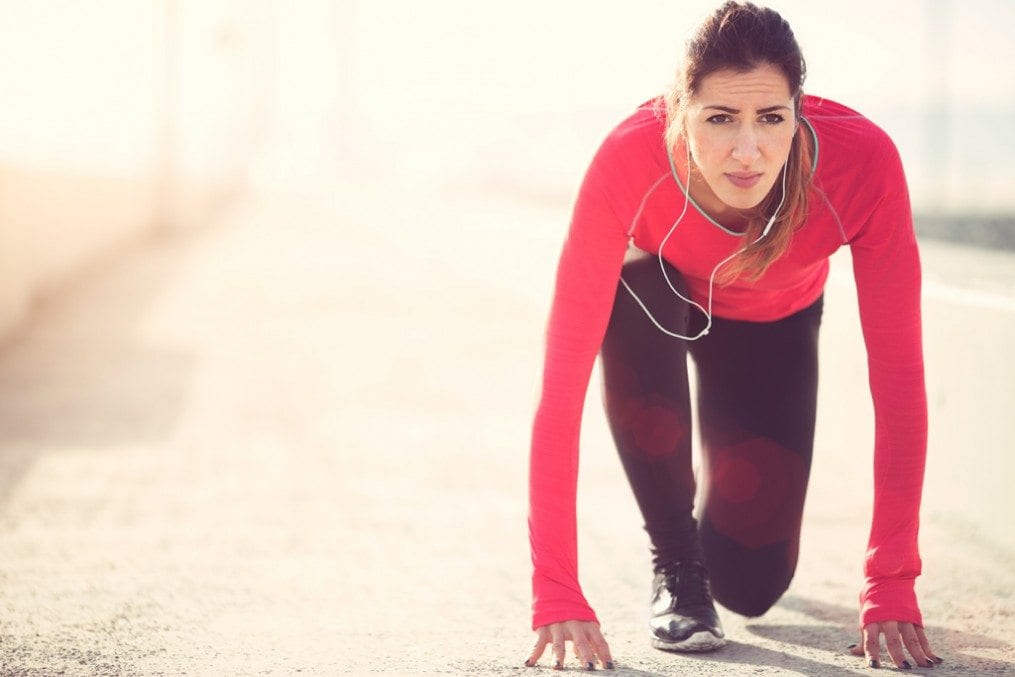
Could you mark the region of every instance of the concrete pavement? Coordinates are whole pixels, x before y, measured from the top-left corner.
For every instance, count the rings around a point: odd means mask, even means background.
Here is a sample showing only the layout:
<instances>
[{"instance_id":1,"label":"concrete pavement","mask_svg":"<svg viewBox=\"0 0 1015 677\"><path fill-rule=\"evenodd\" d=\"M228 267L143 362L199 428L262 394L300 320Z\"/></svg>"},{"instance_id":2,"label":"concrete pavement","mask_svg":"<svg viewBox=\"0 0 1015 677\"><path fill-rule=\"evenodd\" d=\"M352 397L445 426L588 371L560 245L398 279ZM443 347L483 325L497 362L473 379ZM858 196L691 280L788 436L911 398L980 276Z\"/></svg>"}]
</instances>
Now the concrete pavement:
<instances>
[{"instance_id":1,"label":"concrete pavement","mask_svg":"<svg viewBox=\"0 0 1015 677\"><path fill-rule=\"evenodd\" d=\"M519 205L491 196L406 195L349 187L250 197L212 228L189 238L146 243L82 276L75 288L45 302L28 328L0 355L0 675L267 674L547 674L521 666L531 645L525 496L528 430L535 404L553 265L568 217L558 209ZM826 298L819 429L798 574L787 596L765 618L749 620L721 611L731 644L716 655L679 656L650 649L644 626L649 577L646 539L603 421L597 387L591 387L584 430L579 502L582 580L623 674L849 675L868 671L842 648L852 640L870 501L871 424L854 424L871 418L847 260L837 260ZM1015 362L1003 351L1015 338L1015 255L929 243L923 248L928 286L925 307L932 432L922 535L924 570L918 589L933 646L947 661L934 675L1015 674L1015 555L1011 409Z\"/></svg>"}]
</instances>

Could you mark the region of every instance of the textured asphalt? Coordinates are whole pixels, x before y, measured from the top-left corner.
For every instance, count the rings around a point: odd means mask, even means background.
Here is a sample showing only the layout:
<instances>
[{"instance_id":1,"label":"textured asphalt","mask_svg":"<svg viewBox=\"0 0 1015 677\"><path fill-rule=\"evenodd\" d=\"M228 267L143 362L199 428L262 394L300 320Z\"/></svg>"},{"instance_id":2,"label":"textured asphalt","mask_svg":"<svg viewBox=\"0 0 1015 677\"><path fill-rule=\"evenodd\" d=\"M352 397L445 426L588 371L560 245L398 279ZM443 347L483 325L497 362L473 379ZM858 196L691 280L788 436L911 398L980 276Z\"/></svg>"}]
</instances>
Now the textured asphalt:
<instances>
[{"instance_id":1,"label":"textured asphalt","mask_svg":"<svg viewBox=\"0 0 1015 677\"><path fill-rule=\"evenodd\" d=\"M138 243L80 275L69 289L42 302L29 325L0 350L0 675L125 675L550 674L548 655L537 669L521 667L531 645L526 514L527 441L537 390L553 265L568 218L562 210L450 195L401 199L341 188L246 198L209 228L189 236ZM798 576L782 601L762 619L745 619L721 610L730 644L717 654L683 657L650 649L644 629L649 576L646 539L606 430L595 385L586 408L579 502L582 581L623 675L717 674L838 676L870 672L843 648L856 638L856 596L870 508L871 414L847 261L837 259L826 297L819 425ZM932 431L921 540L925 572L917 586L932 643L945 660L937 675L1015 675L1013 431L1015 315L1015 255L927 242L924 251L928 285L925 308Z\"/></svg>"}]
</instances>

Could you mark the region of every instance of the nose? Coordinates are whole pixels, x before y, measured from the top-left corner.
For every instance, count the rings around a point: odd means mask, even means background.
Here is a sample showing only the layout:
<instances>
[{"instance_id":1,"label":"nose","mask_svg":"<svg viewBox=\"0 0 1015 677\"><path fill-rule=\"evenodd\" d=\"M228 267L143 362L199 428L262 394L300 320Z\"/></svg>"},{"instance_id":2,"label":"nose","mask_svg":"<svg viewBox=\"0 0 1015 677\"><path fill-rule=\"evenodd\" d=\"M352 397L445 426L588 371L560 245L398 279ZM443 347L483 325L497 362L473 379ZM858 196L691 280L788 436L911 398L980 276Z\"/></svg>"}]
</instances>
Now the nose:
<instances>
[{"instance_id":1,"label":"nose","mask_svg":"<svg viewBox=\"0 0 1015 677\"><path fill-rule=\"evenodd\" d=\"M731 154L734 159L746 166L753 165L760 156L760 151L756 133L751 124L745 124L740 126L737 131L732 152Z\"/></svg>"}]
</instances>

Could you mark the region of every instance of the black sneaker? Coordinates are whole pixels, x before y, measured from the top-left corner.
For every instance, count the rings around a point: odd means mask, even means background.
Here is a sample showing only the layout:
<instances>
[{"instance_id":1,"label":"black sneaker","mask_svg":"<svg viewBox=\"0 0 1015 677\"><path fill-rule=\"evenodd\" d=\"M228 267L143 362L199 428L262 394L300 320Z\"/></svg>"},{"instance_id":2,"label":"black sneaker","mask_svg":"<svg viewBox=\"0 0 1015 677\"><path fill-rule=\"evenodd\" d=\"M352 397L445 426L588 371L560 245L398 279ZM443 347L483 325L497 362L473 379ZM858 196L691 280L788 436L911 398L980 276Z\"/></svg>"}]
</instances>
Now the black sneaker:
<instances>
[{"instance_id":1,"label":"black sneaker","mask_svg":"<svg viewBox=\"0 0 1015 677\"><path fill-rule=\"evenodd\" d=\"M664 650L688 652L701 652L715 650L725 644L724 634L711 595L706 567L699 561L691 560L672 563L657 571L654 578L650 612L650 625L653 647Z\"/></svg>"}]
</instances>

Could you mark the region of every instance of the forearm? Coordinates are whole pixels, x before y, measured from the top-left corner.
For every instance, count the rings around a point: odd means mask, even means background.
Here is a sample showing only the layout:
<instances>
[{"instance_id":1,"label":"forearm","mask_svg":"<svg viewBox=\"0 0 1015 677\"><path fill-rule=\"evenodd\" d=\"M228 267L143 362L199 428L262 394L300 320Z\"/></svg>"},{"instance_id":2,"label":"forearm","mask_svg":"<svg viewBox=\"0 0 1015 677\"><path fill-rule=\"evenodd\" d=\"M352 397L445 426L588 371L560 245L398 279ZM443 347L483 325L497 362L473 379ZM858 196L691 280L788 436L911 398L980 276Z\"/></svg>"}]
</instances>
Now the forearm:
<instances>
[{"instance_id":1,"label":"forearm","mask_svg":"<svg viewBox=\"0 0 1015 677\"><path fill-rule=\"evenodd\" d=\"M877 408L874 465L874 504L871 530L864 565L866 581L861 601L862 624L887 620L922 623L913 587L916 577L922 572L918 545L919 517L926 457L927 411L922 364L906 370L895 369L891 375L891 387L878 383L878 377L872 377L872 385L879 393Z\"/></svg>"}]
</instances>

